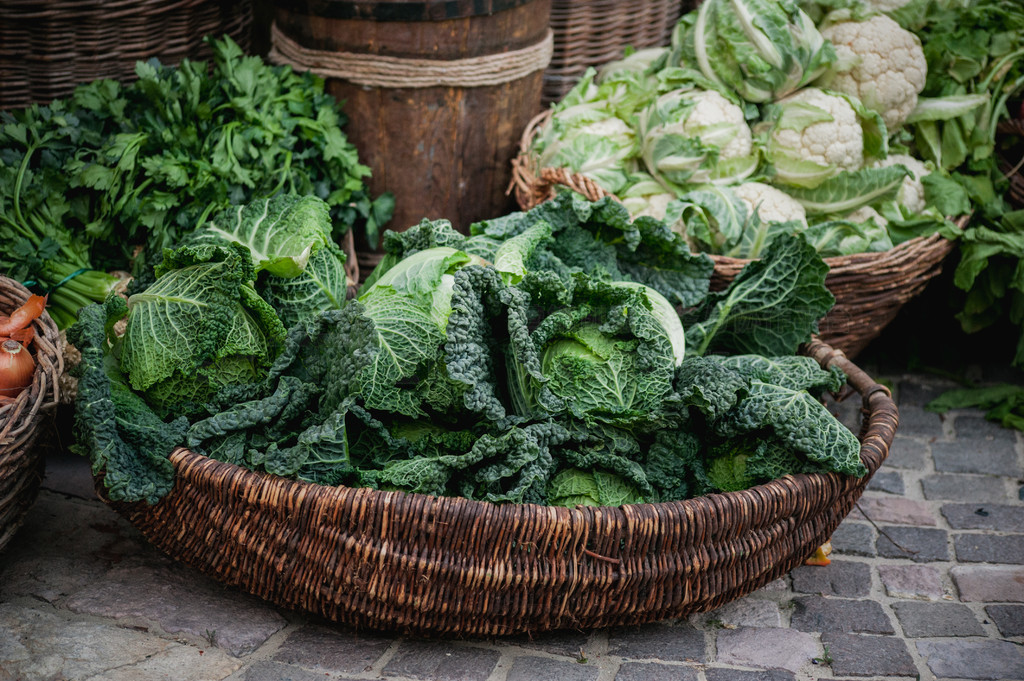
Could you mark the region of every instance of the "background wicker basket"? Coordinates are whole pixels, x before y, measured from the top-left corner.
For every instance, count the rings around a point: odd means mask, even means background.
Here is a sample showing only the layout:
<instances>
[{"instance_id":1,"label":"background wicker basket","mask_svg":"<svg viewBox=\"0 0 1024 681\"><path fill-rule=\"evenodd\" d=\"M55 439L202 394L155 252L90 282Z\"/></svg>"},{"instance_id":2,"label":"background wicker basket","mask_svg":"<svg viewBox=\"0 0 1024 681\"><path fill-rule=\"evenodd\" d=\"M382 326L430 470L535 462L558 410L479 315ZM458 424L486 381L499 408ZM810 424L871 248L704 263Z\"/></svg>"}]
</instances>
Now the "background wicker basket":
<instances>
[{"instance_id":1,"label":"background wicker basket","mask_svg":"<svg viewBox=\"0 0 1024 681\"><path fill-rule=\"evenodd\" d=\"M888 251L824 258L830 269L825 283L836 298L836 304L819 325L820 338L853 359L896 317L903 305L920 294L930 280L940 273L945 259L953 251L953 242L936 234L909 240ZM513 162L513 188L519 207L527 210L554 196L559 187L569 188L593 200L611 195L593 180L563 168L538 168L528 152L531 140L550 113L544 112L537 116L525 130L520 145L520 153ZM712 254L715 265L711 286L712 290L723 290L749 260ZM968 217L961 217L956 221L961 230L967 223Z\"/></svg>"},{"instance_id":2,"label":"background wicker basket","mask_svg":"<svg viewBox=\"0 0 1024 681\"><path fill-rule=\"evenodd\" d=\"M834 474L804 474L786 477L744 491L673 502L607 508L491 504L462 499L309 484L247 470L178 448L171 456L177 474L173 491L156 506L108 502L162 551L216 578L276 604L352 625L420 634L491 635L569 628L587 628L661 620L717 607L786 574L822 545L854 505L868 481L887 456L899 417L889 392L839 352L816 340L803 349L823 366L838 366L862 399L861 456L870 474L860 479ZM95 487L102 498L105 489L99 476Z\"/></svg>"},{"instance_id":3,"label":"background wicker basket","mask_svg":"<svg viewBox=\"0 0 1024 681\"><path fill-rule=\"evenodd\" d=\"M32 384L12 401L0 406L0 551L4 548L20 525L25 513L35 500L43 474L44 464L42 453L35 445L45 418L56 407L58 379L63 371L63 364L59 333L55 324L46 312L32 323L36 334L32 348L36 363L36 370ZM27 300L31 292L19 283L6 277L0 276L0 313L8 314Z\"/></svg>"},{"instance_id":4,"label":"background wicker basket","mask_svg":"<svg viewBox=\"0 0 1024 681\"><path fill-rule=\"evenodd\" d=\"M212 54L202 40L204 36L228 34L246 50L250 47L253 1L249 0L4 0L0 5L0 109L20 108L35 102L46 102L69 95L78 84L100 78L133 79L136 61L155 57L167 65L177 64L181 58L208 59Z\"/></svg>"},{"instance_id":5,"label":"background wicker basket","mask_svg":"<svg viewBox=\"0 0 1024 681\"><path fill-rule=\"evenodd\" d=\"M689 0L553 0L550 23L554 38L554 52L543 79L542 102L545 106L562 98L578 81L588 66L596 67L622 57L625 47L643 48L667 45L673 28L679 18L695 4Z\"/></svg>"}]
</instances>

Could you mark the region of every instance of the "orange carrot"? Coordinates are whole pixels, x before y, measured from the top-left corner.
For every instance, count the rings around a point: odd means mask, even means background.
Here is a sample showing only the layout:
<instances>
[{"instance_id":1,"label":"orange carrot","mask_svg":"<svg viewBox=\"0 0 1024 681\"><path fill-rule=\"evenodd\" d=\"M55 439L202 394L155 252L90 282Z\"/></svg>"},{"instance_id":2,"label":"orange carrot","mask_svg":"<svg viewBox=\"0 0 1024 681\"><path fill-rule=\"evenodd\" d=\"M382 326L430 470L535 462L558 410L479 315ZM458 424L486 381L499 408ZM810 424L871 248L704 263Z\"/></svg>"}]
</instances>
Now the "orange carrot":
<instances>
[{"instance_id":1,"label":"orange carrot","mask_svg":"<svg viewBox=\"0 0 1024 681\"><path fill-rule=\"evenodd\" d=\"M10 337L14 332L26 328L30 323L41 315L45 308L47 300L47 296L41 296L32 294L25 303L18 308L7 318L0 321L0 337Z\"/></svg>"}]
</instances>

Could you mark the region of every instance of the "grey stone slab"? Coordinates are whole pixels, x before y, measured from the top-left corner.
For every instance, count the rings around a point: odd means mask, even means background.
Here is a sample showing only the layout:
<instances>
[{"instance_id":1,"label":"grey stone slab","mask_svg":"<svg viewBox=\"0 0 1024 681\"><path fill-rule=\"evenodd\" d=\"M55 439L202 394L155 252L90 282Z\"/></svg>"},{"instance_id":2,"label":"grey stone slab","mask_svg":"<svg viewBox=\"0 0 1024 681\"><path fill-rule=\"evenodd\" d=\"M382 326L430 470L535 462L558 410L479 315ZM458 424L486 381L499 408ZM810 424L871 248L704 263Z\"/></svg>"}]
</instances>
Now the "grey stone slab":
<instances>
[{"instance_id":1,"label":"grey stone slab","mask_svg":"<svg viewBox=\"0 0 1024 681\"><path fill-rule=\"evenodd\" d=\"M1011 535L1001 535L972 533L954 534L954 548L957 559L962 562L979 562L1009 564L1024 564L1024 535L1019 534Z\"/></svg>"},{"instance_id":2,"label":"grey stone slab","mask_svg":"<svg viewBox=\"0 0 1024 681\"><path fill-rule=\"evenodd\" d=\"M705 670L705 677L707 681L792 681L796 678L794 674L790 672L778 669L751 671L732 669L710 667Z\"/></svg>"},{"instance_id":3,"label":"grey stone slab","mask_svg":"<svg viewBox=\"0 0 1024 681\"><path fill-rule=\"evenodd\" d=\"M888 525L881 528L876 544L877 555L888 558L908 558L916 562L949 561L948 539L946 530L930 528Z\"/></svg>"},{"instance_id":4,"label":"grey stone slab","mask_svg":"<svg viewBox=\"0 0 1024 681\"><path fill-rule=\"evenodd\" d=\"M923 470L931 454L929 445L921 441L900 435L899 433L895 436L881 470L892 468L914 470ZM928 435L934 436L935 432Z\"/></svg>"},{"instance_id":5,"label":"grey stone slab","mask_svg":"<svg viewBox=\"0 0 1024 681\"><path fill-rule=\"evenodd\" d=\"M819 654L819 646L815 638L810 634L793 629L779 628L743 628L719 631L717 638L717 662L764 669L781 669L796 672Z\"/></svg>"},{"instance_id":6,"label":"grey stone slab","mask_svg":"<svg viewBox=\"0 0 1024 681\"><path fill-rule=\"evenodd\" d=\"M927 436L934 437L942 433L942 419L939 414L926 411L920 406L913 404L899 404L899 432L906 436Z\"/></svg>"},{"instance_id":7,"label":"grey stone slab","mask_svg":"<svg viewBox=\"0 0 1024 681\"><path fill-rule=\"evenodd\" d=\"M952 381L923 381L915 376L901 381L897 384L894 396L901 411L912 406L923 407L949 390L959 386Z\"/></svg>"},{"instance_id":8,"label":"grey stone slab","mask_svg":"<svg viewBox=\"0 0 1024 681\"><path fill-rule=\"evenodd\" d=\"M973 641L953 639L940 641L920 641L916 643L918 651L930 669L937 677L982 680L1024 679L1024 651L1018 646L1006 641Z\"/></svg>"},{"instance_id":9,"label":"grey stone slab","mask_svg":"<svg viewBox=\"0 0 1024 681\"><path fill-rule=\"evenodd\" d=\"M782 619L779 606L775 601L748 597L735 600L707 613L702 620L708 623L718 623L722 625L736 627L742 626L757 627L777 627L782 626Z\"/></svg>"},{"instance_id":10,"label":"grey stone slab","mask_svg":"<svg viewBox=\"0 0 1024 681\"><path fill-rule=\"evenodd\" d=\"M510 637L504 640L527 649L536 650L558 655L573 657L578 656L581 650L587 655L591 646L592 637L589 633L576 631L557 631L526 635L521 635Z\"/></svg>"},{"instance_id":11,"label":"grey stone slab","mask_svg":"<svg viewBox=\"0 0 1024 681\"><path fill-rule=\"evenodd\" d=\"M672 625L658 623L632 627L620 627L612 629L609 633L608 648L609 654L629 659L650 659L681 662L687 661L698 662L705 662L707 658L704 632L688 625Z\"/></svg>"},{"instance_id":12,"label":"grey stone slab","mask_svg":"<svg viewBox=\"0 0 1024 681\"><path fill-rule=\"evenodd\" d=\"M916 677L918 672L912 656L903 639L891 636L879 636L845 633L822 634L822 641L826 648L831 661L830 665L834 676Z\"/></svg>"},{"instance_id":13,"label":"grey stone slab","mask_svg":"<svg viewBox=\"0 0 1024 681\"><path fill-rule=\"evenodd\" d=\"M152 678L139 670L176 670L178 675L164 678L201 678L222 679L240 667L238 661L216 648L205 650L185 645L135 629L125 628L102 622L69 620L56 613L9 604L0 604L0 678L33 680L88 679L111 674L120 681L133 677L124 675L134 670L135 678Z\"/></svg>"},{"instance_id":14,"label":"grey stone slab","mask_svg":"<svg viewBox=\"0 0 1024 681\"><path fill-rule=\"evenodd\" d=\"M866 488L867 490L899 495L903 495L906 489L902 474L894 470L879 470L873 475Z\"/></svg>"},{"instance_id":15,"label":"grey stone slab","mask_svg":"<svg viewBox=\"0 0 1024 681\"><path fill-rule=\"evenodd\" d=\"M289 634L271 658L275 661L288 664L295 664L309 668L341 673L360 673L375 663L392 644L394 639L369 633L356 632L313 625L306 625Z\"/></svg>"},{"instance_id":16,"label":"grey stone slab","mask_svg":"<svg viewBox=\"0 0 1024 681\"><path fill-rule=\"evenodd\" d=\"M697 671L693 668L681 665L673 665L653 663L626 662L621 665L614 678L617 681L698 681L699 677Z\"/></svg>"},{"instance_id":17,"label":"grey stone slab","mask_svg":"<svg viewBox=\"0 0 1024 681\"><path fill-rule=\"evenodd\" d=\"M1013 445L1016 443L1016 430L1005 428L998 423L988 420L983 416L972 415L963 413L954 416L954 430L958 439L976 440Z\"/></svg>"},{"instance_id":18,"label":"grey stone slab","mask_svg":"<svg viewBox=\"0 0 1024 681\"><path fill-rule=\"evenodd\" d=\"M466 646L458 646L446 641L403 640L398 650L383 668L385 675L403 676L432 681L483 681L489 677L497 665L501 654L495 650Z\"/></svg>"},{"instance_id":19,"label":"grey stone slab","mask_svg":"<svg viewBox=\"0 0 1024 681\"><path fill-rule=\"evenodd\" d=\"M975 503L991 503L1004 501L1006 497L1006 486L1003 478L997 476L939 473L926 476L920 480L924 497L930 500L969 501Z\"/></svg>"},{"instance_id":20,"label":"grey stone slab","mask_svg":"<svg viewBox=\"0 0 1024 681\"><path fill-rule=\"evenodd\" d=\"M831 632L889 634L895 633L893 626L881 605L875 601L831 598L816 596L807 596L794 599L794 608L790 625L795 629L808 632Z\"/></svg>"},{"instance_id":21,"label":"grey stone slab","mask_svg":"<svg viewBox=\"0 0 1024 681\"><path fill-rule=\"evenodd\" d=\"M844 520L833 533L831 539L834 553L841 555L872 556L877 555L875 535L872 527L867 523Z\"/></svg>"},{"instance_id":22,"label":"grey stone slab","mask_svg":"<svg viewBox=\"0 0 1024 681\"><path fill-rule=\"evenodd\" d=\"M314 672L298 667L270 661L256 661L246 668L242 677L242 681L323 681L328 678L332 681L348 681L343 677L334 676L326 677L323 672Z\"/></svg>"},{"instance_id":23,"label":"grey stone slab","mask_svg":"<svg viewBox=\"0 0 1024 681\"><path fill-rule=\"evenodd\" d=\"M1009 605L1002 604L986 606L985 611L1002 635L1008 637L1019 637L1024 636L1024 605Z\"/></svg>"},{"instance_id":24,"label":"grey stone slab","mask_svg":"<svg viewBox=\"0 0 1024 681\"><path fill-rule=\"evenodd\" d=\"M1007 532L1020 532L1024 527L1024 505L971 503L969 504L945 504L939 509L951 527L955 529L974 529L991 530Z\"/></svg>"},{"instance_id":25,"label":"grey stone slab","mask_svg":"<svg viewBox=\"0 0 1024 681\"><path fill-rule=\"evenodd\" d=\"M950 573L958 589L961 602L1003 602L1024 603L1024 567L1015 566L979 565L958 565L951 568Z\"/></svg>"},{"instance_id":26,"label":"grey stone slab","mask_svg":"<svg viewBox=\"0 0 1024 681\"><path fill-rule=\"evenodd\" d=\"M188 635L192 640L208 640L238 656L252 652L288 623L283 616L260 600L223 586L183 566L168 566L133 566L110 570L103 577L71 594L66 601L67 608L74 612L116 619L126 619L158 627L167 633Z\"/></svg>"},{"instance_id":27,"label":"grey stone slab","mask_svg":"<svg viewBox=\"0 0 1024 681\"><path fill-rule=\"evenodd\" d=\"M944 594L939 571L934 567L927 565L879 565L877 570L888 595L894 598L910 598L930 600L940 600Z\"/></svg>"},{"instance_id":28,"label":"grey stone slab","mask_svg":"<svg viewBox=\"0 0 1024 681\"><path fill-rule=\"evenodd\" d=\"M798 593L818 594L854 598L867 596L871 589L871 570L868 563L845 560L832 560L828 566L800 566L791 571L793 590Z\"/></svg>"},{"instance_id":29,"label":"grey stone slab","mask_svg":"<svg viewBox=\"0 0 1024 681\"><path fill-rule=\"evenodd\" d=\"M538 681L542 679L557 679L561 681L596 681L599 675L600 670L596 667L589 665L544 657L521 656L514 659L505 681Z\"/></svg>"},{"instance_id":30,"label":"grey stone slab","mask_svg":"<svg viewBox=\"0 0 1024 681\"><path fill-rule=\"evenodd\" d=\"M870 494L865 494L856 504L849 517L854 520L864 517L876 523L885 523L935 527L937 523L928 504L924 502L897 496Z\"/></svg>"},{"instance_id":31,"label":"grey stone slab","mask_svg":"<svg viewBox=\"0 0 1024 681\"><path fill-rule=\"evenodd\" d=\"M1015 447L1012 443L1004 441L990 441L982 439L959 438L954 441L939 441L932 443L932 454L936 471L943 472L985 474L1007 476L1018 476L1021 472Z\"/></svg>"},{"instance_id":32,"label":"grey stone slab","mask_svg":"<svg viewBox=\"0 0 1024 681\"><path fill-rule=\"evenodd\" d=\"M909 601L902 601L892 605L905 635L913 638L936 637L984 636L986 632L970 608L962 604L952 603Z\"/></svg>"}]
</instances>

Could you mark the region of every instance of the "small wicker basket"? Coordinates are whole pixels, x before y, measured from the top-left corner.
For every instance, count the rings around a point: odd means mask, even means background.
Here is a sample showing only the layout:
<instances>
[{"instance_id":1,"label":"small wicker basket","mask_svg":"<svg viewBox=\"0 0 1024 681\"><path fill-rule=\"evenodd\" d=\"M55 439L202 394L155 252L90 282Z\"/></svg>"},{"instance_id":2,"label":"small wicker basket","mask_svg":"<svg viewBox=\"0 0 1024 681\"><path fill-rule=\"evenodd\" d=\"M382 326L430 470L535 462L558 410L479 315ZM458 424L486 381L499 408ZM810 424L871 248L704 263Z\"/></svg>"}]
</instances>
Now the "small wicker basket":
<instances>
[{"instance_id":1,"label":"small wicker basket","mask_svg":"<svg viewBox=\"0 0 1024 681\"><path fill-rule=\"evenodd\" d=\"M836 303L819 325L819 335L822 340L854 358L891 323L902 307L922 292L930 280L940 273L945 259L953 250L954 242L937 234L908 240L887 251L824 258L829 270L825 283L836 298ZM521 208L527 210L554 196L558 188L568 188L592 200L612 195L591 179L563 168L539 168L529 152L530 144L538 129L551 114L547 111L538 115L524 131L520 145L520 153L513 161L513 182L511 187ZM712 254L715 265L711 286L712 290L724 289L749 260ZM957 219L957 226L963 229L969 219L965 216Z\"/></svg>"},{"instance_id":2,"label":"small wicker basket","mask_svg":"<svg viewBox=\"0 0 1024 681\"><path fill-rule=\"evenodd\" d=\"M13 109L68 96L78 84L102 78L125 80L134 78L136 62L154 57L168 65L177 64L182 58L207 59L213 54L203 40L206 35L217 37L228 34L246 51L250 46L253 0L175 0L170 2L155 0L6 0L0 4L0 109Z\"/></svg>"},{"instance_id":3,"label":"small wicker basket","mask_svg":"<svg viewBox=\"0 0 1024 681\"><path fill-rule=\"evenodd\" d=\"M848 385L862 397L861 457L870 473L861 479L831 473L788 476L747 490L674 502L606 507L561 508L521 504L497 505L463 499L310 484L251 471L179 448L170 455L177 475L172 491L158 504L107 502L165 553L217 579L276 604L355 626L425 635L501 635L548 630L624 625L674 618L720 606L788 573L828 540L888 454L899 416L890 394L842 354L817 340L802 349L824 367L836 366L848 375ZM98 475L95 486L102 499L106 487Z\"/></svg>"},{"instance_id":4,"label":"small wicker basket","mask_svg":"<svg viewBox=\"0 0 1024 681\"><path fill-rule=\"evenodd\" d=\"M37 365L32 384L12 401L0 406L0 552L4 548L22 523L24 515L37 496L45 465L41 450L34 446L47 415L55 408L58 397L58 380L63 371L61 341L56 325L46 312L33 322L35 334L31 347ZM0 312L8 314L25 302L31 293L15 280L0 276Z\"/></svg>"},{"instance_id":5,"label":"small wicker basket","mask_svg":"<svg viewBox=\"0 0 1024 681\"><path fill-rule=\"evenodd\" d=\"M546 105L559 100L575 85L588 67L596 67L622 57L626 46L638 49L667 45L676 22L695 3L684 0L553 0L550 23L554 38L554 53L543 78L542 103Z\"/></svg>"}]
</instances>

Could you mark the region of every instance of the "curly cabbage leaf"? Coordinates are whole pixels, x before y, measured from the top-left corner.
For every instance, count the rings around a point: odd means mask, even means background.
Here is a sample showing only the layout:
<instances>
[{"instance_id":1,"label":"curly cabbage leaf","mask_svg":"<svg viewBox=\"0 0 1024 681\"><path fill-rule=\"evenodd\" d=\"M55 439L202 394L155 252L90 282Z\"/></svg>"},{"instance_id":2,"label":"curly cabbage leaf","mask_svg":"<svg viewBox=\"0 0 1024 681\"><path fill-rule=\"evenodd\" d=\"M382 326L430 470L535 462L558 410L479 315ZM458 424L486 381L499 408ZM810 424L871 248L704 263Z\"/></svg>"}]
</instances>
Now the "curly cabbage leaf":
<instances>
[{"instance_id":1,"label":"curly cabbage leaf","mask_svg":"<svg viewBox=\"0 0 1024 681\"><path fill-rule=\"evenodd\" d=\"M624 504L644 503L644 499L635 488L617 475L599 470L586 471L575 468L561 470L548 484L546 504L553 506L575 507L580 505L597 506L620 506Z\"/></svg>"}]
</instances>

